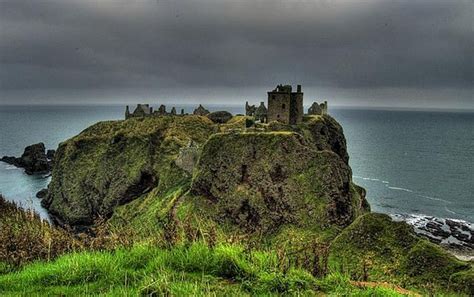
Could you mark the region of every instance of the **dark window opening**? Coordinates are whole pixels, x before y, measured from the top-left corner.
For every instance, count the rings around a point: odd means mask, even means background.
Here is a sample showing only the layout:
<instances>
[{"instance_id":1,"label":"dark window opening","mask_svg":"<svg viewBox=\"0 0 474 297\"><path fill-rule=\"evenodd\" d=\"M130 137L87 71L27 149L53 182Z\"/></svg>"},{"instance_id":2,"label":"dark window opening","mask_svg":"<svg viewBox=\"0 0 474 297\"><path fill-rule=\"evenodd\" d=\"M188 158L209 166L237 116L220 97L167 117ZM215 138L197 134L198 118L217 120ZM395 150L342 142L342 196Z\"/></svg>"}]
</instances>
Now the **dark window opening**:
<instances>
[{"instance_id":1,"label":"dark window opening","mask_svg":"<svg viewBox=\"0 0 474 297\"><path fill-rule=\"evenodd\" d=\"M285 104L282 104L282 109L285 109L286 105L285 107Z\"/></svg>"},{"instance_id":2,"label":"dark window opening","mask_svg":"<svg viewBox=\"0 0 474 297\"><path fill-rule=\"evenodd\" d=\"M275 99L275 95L273 95L270 97L274 100Z\"/></svg>"},{"instance_id":3,"label":"dark window opening","mask_svg":"<svg viewBox=\"0 0 474 297\"><path fill-rule=\"evenodd\" d=\"M247 165L243 164L245 165L242 165L241 170L241 182L247 182L248 180L248 176Z\"/></svg>"}]
</instances>

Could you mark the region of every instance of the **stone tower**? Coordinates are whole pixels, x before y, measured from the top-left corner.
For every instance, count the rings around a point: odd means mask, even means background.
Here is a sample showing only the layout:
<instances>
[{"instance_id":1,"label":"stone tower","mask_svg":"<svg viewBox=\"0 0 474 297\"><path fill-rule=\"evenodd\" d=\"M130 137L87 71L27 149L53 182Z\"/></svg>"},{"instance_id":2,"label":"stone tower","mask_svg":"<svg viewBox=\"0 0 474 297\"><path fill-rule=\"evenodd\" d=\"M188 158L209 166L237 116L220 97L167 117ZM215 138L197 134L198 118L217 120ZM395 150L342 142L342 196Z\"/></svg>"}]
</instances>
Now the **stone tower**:
<instances>
[{"instance_id":1,"label":"stone tower","mask_svg":"<svg viewBox=\"0 0 474 297\"><path fill-rule=\"evenodd\" d=\"M303 109L303 94L301 90L301 85L297 85L297 91L292 93L292 89L291 85L279 85L272 91L268 92L268 113L267 118L268 122L274 121L278 121L287 124L293 125L298 124L302 122L304 110Z\"/></svg>"},{"instance_id":2,"label":"stone tower","mask_svg":"<svg viewBox=\"0 0 474 297\"><path fill-rule=\"evenodd\" d=\"M126 107L125 115L125 119L131 118L130 117L130 112L128 104Z\"/></svg>"}]
</instances>

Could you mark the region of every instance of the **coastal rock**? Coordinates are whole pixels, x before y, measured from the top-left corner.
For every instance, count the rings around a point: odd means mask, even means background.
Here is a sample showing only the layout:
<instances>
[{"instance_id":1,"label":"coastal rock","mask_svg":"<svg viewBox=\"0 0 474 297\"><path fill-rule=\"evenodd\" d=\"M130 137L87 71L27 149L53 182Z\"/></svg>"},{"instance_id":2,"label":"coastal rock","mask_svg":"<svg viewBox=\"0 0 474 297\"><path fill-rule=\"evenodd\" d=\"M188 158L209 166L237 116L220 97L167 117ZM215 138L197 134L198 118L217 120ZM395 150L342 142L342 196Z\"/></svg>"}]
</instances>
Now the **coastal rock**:
<instances>
[{"instance_id":1,"label":"coastal rock","mask_svg":"<svg viewBox=\"0 0 474 297\"><path fill-rule=\"evenodd\" d=\"M21 165L25 170L27 174L42 173L50 171L50 165L47 158L44 143L38 143L29 146L25 148L23 155L20 157L21 161Z\"/></svg>"},{"instance_id":2,"label":"coastal rock","mask_svg":"<svg viewBox=\"0 0 474 297\"><path fill-rule=\"evenodd\" d=\"M50 171L51 165L46 154L45 149L44 143L38 143L26 147L23 154L20 158L5 156L0 160L18 167L24 168L27 174L46 173Z\"/></svg>"},{"instance_id":3,"label":"coastal rock","mask_svg":"<svg viewBox=\"0 0 474 297\"><path fill-rule=\"evenodd\" d=\"M47 196L48 192L49 191L45 188L46 189L42 189L36 193L36 197L41 199Z\"/></svg>"},{"instance_id":4,"label":"coastal rock","mask_svg":"<svg viewBox=\"0 0 474 297\"><path fill-rule=\"evenodd\" d=\"M416 233L420 236L424 237L433 242L447 247L452 249L471 253L470 259L474 259L474 225L466 221L441 218L431 216L395 214L391 217L397 221L404 221L413 226Z\"/></svg>"},{"instance_id":5,"label":"coastal rock","mask_svg":"<svg viewBox=\"0 0 474 297\"><path fill-rule=\"evenodd\" d=\"M217 111L209 114L206 116L210 119L215 123L222 123L220 124L226 123L232 118L232 114L226 111Z\"/></svg>"},{"instance_id":6,"label":"coastal rock","mask_svg":"<svg viewBox=\"0 0 474 297\"><path fill-rule=\"evenodd\" d=\"M54 160L55 150L51 149L47 150L47 151L46 155L49 160L52 161Z\"/></svg>"},{"instance_id":7,"label":"coastal rock","mask_svg":"<svg viewBox=\"0 0 474 297\"><path fill-rule=\"evenodd\" d=\"M69 225L84 226L91 225L97 217L110 217L116 207L130 202L151 191L163 193L193 177L192 193L211 203L217 210L216 221L227 220L247 230L270 230L285 224L348 226L357 216L369 210L363 190L352 183L350 167L346 164L344 135L334 135L342 132L339 125L328 117L318 117L301 124L298 131L273 131L247 132L244 125L239 130L216 134L216 126L208 117L147 117L118 121L101 122L90 127L74 138L61 143L55 155L55 164L48 194L42 201L54 219ZM320 130L330 131L326 138L316 142L312 131L313 121L322 122ZM333 145L331 137L337 138L339 145Z\"/></svg>"},{"instance_id":8,"label":"coastal rock","mask_svg":"<svg viewBox=\"0 0 474 297\"><path fill-rule=\"evenodd\" d=\"M152 191L166 191L171 187L175 187L190 177L189 173L177 166L175 162L181 148L186 147L190 141L201 145L214 131L213 124L207 117L145 117L143 118L131 118L126 121L114 121L100 122L86 129L78 135L60 144L55 155L55 165L52 172L52 179L48 187L48 195L42 201L42 205L48 209L53 219L61 224L67 224L78 228L92 225L97 218L109 218L116 207L130 202Z\"/></svg>"},{"instance_id":9,"label":"coastal rock","mask_svg":"<svg viewBox=\"0 0 474 297\"><path fill-rule=\"evenodd\" d=\"M6 163L17 166L18 168L19 166L19 158L18 158L11 156L3 156L0 160Z\"/></svg>"},{"instance_id":10,"label":"coastal rock","mask_svg":"<svg viewBox=\"0 0 474 297\"><path fill-rule=\"evenodd\" d=\"M324 226L330 224L347 227L358 215L365 212L363 199L356 191L351 183L351 171L348 165L333 151L318 151L298 133L290 132L246 132L244 133L221 133L213 135L205 144L194 175L192 193L202 197L202 203L198 207L213 214L214 219L222 224L227 222L249 231L271 232L286 224L293 224L301 226Z\"/></svg>"}]
</instances>

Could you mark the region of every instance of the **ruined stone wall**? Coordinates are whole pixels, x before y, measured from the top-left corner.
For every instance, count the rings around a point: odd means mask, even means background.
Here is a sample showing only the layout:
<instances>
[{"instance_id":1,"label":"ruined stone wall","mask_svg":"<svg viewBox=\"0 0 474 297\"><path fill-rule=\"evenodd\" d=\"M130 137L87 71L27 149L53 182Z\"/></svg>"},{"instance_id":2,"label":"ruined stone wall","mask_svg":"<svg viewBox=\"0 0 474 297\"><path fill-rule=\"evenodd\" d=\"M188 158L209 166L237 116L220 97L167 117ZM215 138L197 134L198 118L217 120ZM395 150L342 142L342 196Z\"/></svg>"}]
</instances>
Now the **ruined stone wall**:
<instances>
[{"instance_id":1,"label":"ruined stone wall","mask_svg":"<svg viewBox=\"0 0 474 297\"><path fill-rule=\"evenodd\" d=\"M290 93L276 92L268 92L268 117L267 115L268 122L275 121L279 121L288 124L290 121L290 105L291 97Z\"/></svg>"},{"instance_id":2,"label":"ruined stone wall","mask_svg":"<svg viewBox=\"0 0 474 297\"><path fill-rule=\"evenodd\" d=\"M300 93L292 93L291 96L290 115L290 119L289 124L293 125L301 123L303 119L304 110L303 107L303 93L299 92Z\"/></svg>"}]
</instances>

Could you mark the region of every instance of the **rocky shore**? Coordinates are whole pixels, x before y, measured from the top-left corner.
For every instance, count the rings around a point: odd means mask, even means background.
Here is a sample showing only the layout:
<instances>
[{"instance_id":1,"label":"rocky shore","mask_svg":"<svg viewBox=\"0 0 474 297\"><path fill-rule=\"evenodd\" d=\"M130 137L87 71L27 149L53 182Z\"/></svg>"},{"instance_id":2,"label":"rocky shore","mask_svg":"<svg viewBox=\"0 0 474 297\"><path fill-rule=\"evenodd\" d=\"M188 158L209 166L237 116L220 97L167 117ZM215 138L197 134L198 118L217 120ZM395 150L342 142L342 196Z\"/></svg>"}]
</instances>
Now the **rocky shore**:
<instances>
[{"instance_id":1,"label":"rocky shore","mask_svg":"<svg viewBox=\"0 0 474 297\"><path fill-rule=\"evenodd\" d=\"M461 220L420 215L395 214L390 216L396 221L404 221L413 227L415 232L420 236L426 238L432 242L440 245L444 247L460 258L468 260L474 260L474 224Z\"/></svg>"}]
</instances>

